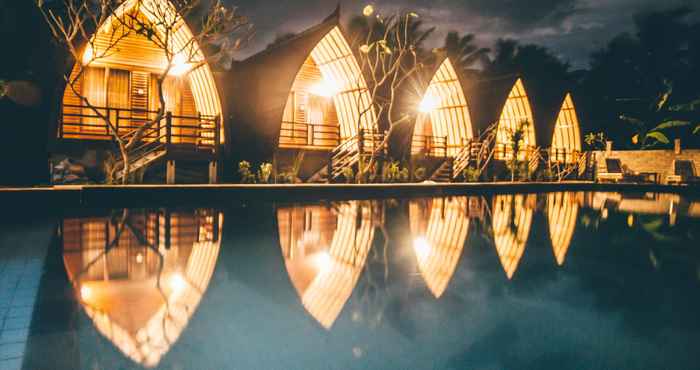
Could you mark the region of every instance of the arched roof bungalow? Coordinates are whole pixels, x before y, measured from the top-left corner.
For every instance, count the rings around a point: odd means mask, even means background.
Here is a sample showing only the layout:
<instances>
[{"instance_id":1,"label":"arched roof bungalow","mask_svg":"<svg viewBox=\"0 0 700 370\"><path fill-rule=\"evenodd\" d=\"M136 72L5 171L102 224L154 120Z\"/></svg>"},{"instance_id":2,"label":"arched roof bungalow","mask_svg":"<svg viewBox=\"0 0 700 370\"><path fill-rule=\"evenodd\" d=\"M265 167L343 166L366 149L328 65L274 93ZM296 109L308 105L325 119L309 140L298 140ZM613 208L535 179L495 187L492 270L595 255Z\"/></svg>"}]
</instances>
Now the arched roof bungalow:
<instances>
[{"instance_id":1,"label":"arched roof bungalow","mask_svg":"<svg viewBox=\"0 0 700 370\"><path fill-rule=\"evenodd\" d=\"M419 270L428 288L435 298L440 298L446 289L453 275L458 264L468 235L470 222L468 211L468 196L424 199L411 201L409 205L409 218L414 250Z\"/></svg>"},{"instance_id":2,"label":"arched roof bungalow","mask_svg":"<svg viewBox=\"0 0 700 370\"><path fill-rule=\"evenodd\" d=\"M468 102L464 92L464 84L461 77L455 69L451 60L447 56L437 62L428 72L429 83L424 87L418 105L418 113L413 131L411 143L411 155L421 154L438 157L454 157L461 151L474 136Z\"/></svg>"},{"instance_id":3,"label":"arched roof bungalow","mask_svg":"<svg viewBox=\"0 0 700 370\"><path fill-rule=\"evenodd\" d=\"M527 152L537 147L536 124L529 98L523 78L516 76L512 77L484 80L470 86L467 93L467 98L470 103L472 122L478 134L482 133L495 123L497 123L494 159L505 160L512 158L511 139L512 133L521 126L523 122L529 123L523 127L524 133L519 153L519 159L524 160L527 156Z\"/></svg>"},{"instance_id":4,"label":"arched roof bungalow","mask_svg":"<svg viewBox=\"0 0 700 370\"><path fill-rule=\"evenodd\" d=\"M231 104L234 108L232 117L228 123L231 134L230 139L234 144L241 159L270 160L277 151L285 149L299 149L318 152L329 152L340 145L351 142L358 134L360 129L376 131L376 115L371 105L369 92L358 63L340 27L339 20L339 8L320 24L243 61L235 64L229 80Z\"/></svg>"},{"instance_id":5,"label":"arched roof bungalow","mask_svg":"<svg viewBox=\"0 0 700 370\"><path fill-rule=\"evenodd\" d=\"M550 159L557 162L570 163L576 163L577 155L582 149L580 126L572 95L571 93L551 87L538 89L529 86L532 105L535 120L538 146L550 150Z\"/></svg>"},{"instance_id":6,"label":"arched roof bungalow","mask_svg":"<svg viewBox=\"0 0 700 370\"><path fill-rule=\"evenodd\" d=\"M191 29L169 0L130 0L122 3L112 16L98 28L82 52L82 60L72 67L71 79L77 76L81 66L86 67L74 86L78 93L69 85L64 88L56 137L62 142L69 143L79 139L84 147L86 140L99 144L113 139L108 127L78 96L83 96L116 126L120 135L125 135L156 117L156 112L160 105L157 88L157 76L163 73L169 64L165 51L146 36L131 30L123 24L133 17L142 22L152 24L155 30L168 35L171 40L170 52L174 54L170 70L164 82L165 111L171 115L172 119L164 119L145 135L144 141L159 142L193 153L213 155L219 146L224 143L223 112L221 97L215 78L204 51L197 42ZM165 17L175 18L175 27L169 30L160 25ZM157 152L163 155L168 148L164 146Z\"/></svg>"},{"instance_id":7,"label":"arched roof bungalow","mask_svg":"<svg viewBox=\"0 0 700 370\"><path fill-rule=\"evenodd\" d=\"M549 234L555 259L559 266L563 265L576 228L578 214L579 204L576 193L568 192L560 192L547 194L547 214Z\"/></svg>"},{"instance_id":8,"label":"arched roof bungalow","mask_svg":"<svg viewBox=\"0 0 700 370\"><path fill-rule=\"evenodd\" d=\"M367 256L373 242L375 230L373 208L370 202L351 201L336 204L331 207L317 206L304 206L284 207L277 209L277 217L282 253L289 278L307 312L325 329L330 329L352 293L363 270Z\"/></svg>"},{"instance_id":9,"label":"arched roof bungalow","mask_svg":"<svg viewBox=\"0 0 700 370\"><path fill-rule=\"evenodd\" d=\"M139 365L150 368L155 367L178 339L196 310L207 289L216 265L220 248L223 214L212 210L206 211L162 213L158 212L130 213L128 224L120 232L108 217L98 217L65 219L62 224L63 258L66 270L82 308L100 334L126 356Z\"/></svg>"},{"instance_id":10,"label":"arched roof bungalow","mask_svg":"<svg viewBox=\"0 0 700 370\"><path fill-rule=\"evenodd\" d=\"M534 211L536 206L536 195L532 194L526 195L519 194L517 195L496 195L493 200L492 222L495 248L499 257L501 264L508 279L512 279L522 257L527 244L533 220Z\"/></svg>"}]
</instances>

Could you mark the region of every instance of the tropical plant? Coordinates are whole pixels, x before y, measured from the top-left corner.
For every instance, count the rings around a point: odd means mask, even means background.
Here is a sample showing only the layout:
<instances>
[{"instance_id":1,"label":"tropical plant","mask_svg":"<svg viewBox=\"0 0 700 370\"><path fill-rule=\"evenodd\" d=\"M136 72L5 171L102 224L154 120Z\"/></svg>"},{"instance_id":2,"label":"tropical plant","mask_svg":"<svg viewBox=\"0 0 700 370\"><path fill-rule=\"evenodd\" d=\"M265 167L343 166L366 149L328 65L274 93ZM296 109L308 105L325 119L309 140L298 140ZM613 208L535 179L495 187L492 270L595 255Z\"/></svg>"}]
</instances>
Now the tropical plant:
<instances>
[{"instance_id":1,"label":"tropical plant","mask_svg":"<svg viewBox=\"0 0 700 370\"><path fill-rule=\"evenodd\" d=\"M470 33L460 36L458 32L452 31L445 37L443 49L458 71L463 72L475 67L479 64L486 66L490 62L488 55L491 49L480 47L474 44L475 35Z\"/></svg>"},{"instance_id":2,"label":"tropical plant","mask_svg":"<svg viewBox=\"0 0 700 370\"><path fill-rule=\"evenodd\" d=\"M473 168L475 167L467 166L462 172L462 176L465 182L478 182L481 175L481 171L477 168Z\"/></svg>"},{"instance_id":3,"label":"tropical plant","mask_svg":"<svg viewBox=\"0 0 700 370\"><path fill-rule=\"evenodd\" d=\"M256 176L254 172L253 174L252 168L250 162L246 161L241 161L238 166L238 172L240 179L241 183L252 184L256 183Z\"/></svg>"},{"instance_id":4,"label":"tropical plant","mask_svg":"<svg viewBox=\"0 0 700 370\"><path fill-rule=\"evenodd\" d=\"M412 11L402 12L387 16L380 15L373 6L369 5L363 9L363 17L354 17L349 26L353 47L357 48L360 67L364 74L368 87L369 101L357 93L357 105L361 110L355 122L358 130L362 127L367 115L375 115L373 125L377 125L380 119L386 121L389 129L382 142L376 146L368 161L359 163L356 178L360 181L365 181L370 178L369 172L374 170L377 160L386 147L390 136L397 125L410 120L410 115L399 114L397 107L398 94L408 80L423 68L422 45L435 28L425 29L418 14Z\"/></svg>"},{"instance_id":5,"label":"tropical plant","mask_svg":"<svg viewBox=\"0 0 700 370\"><path fill-rule=\"evenodd\" d=\"M526 120L522 120L517 124L515 128L506 128L505 131L510 147L510 156L508 160L507 166L511 174L511 181L515 181L516 178L524 179L529 177L529 167L526 161L522 161L519 159L521 150L524 143L528 128L531 124ZM525 170L523 170L523 165L525 166Z\"/></svg>"},{"instance_id":6,"label":"tropical plant","mask_svg":"<svg viewBox=\"0 0 700 370\"><path fill-rule=\"evenodd\" d=\"M592 150L604 150L607 141L605 133L601 132L596 133L592 132L588 132L584 137L584 141L587 146Z\"/></svg>"},{"instance_id":7,"label":"tropical plant","mask_svg":"<svg viewBox=\"0 0 700 370\"><path fill-rule=\"evenodd\" d=\"M260 164L257 174L257 181L264 184L269 183L271 178L272 172L273 167L272 164L267 162L264 162Z\"/></svg>"},{"instance_id":8,"label":"tropical plant","mask_svg":"<svg viewBox=\"0 0 700 370\"><path fill-rule=\"evenodd\" d=\"M414 170L414 177L415 181L420 182L426 180L427 170L425 167L420 166Z\"/></svg>"},{"instance_id":9,"label":"tropical plant","mask_svg":"<svg viewBox=\"0 0 700 370\"><path fill-rule=\"evenodd\" d=\"M635 117L624 114L620 115L621 120L630 124L633 126L633 134L631 138L632 144L643 149L654 147L660 144L665 145L670 144L669 131L678 128L690 126L692 122L688 115L693 113L700 104L700 99L684 104L670 105L669 102L674 89L670 81L665 81L665 89L649 105L649 110ZM698 127L695 128L694 132L700 131L700 121L698 121Z\"/></svg>"}]
</instances>

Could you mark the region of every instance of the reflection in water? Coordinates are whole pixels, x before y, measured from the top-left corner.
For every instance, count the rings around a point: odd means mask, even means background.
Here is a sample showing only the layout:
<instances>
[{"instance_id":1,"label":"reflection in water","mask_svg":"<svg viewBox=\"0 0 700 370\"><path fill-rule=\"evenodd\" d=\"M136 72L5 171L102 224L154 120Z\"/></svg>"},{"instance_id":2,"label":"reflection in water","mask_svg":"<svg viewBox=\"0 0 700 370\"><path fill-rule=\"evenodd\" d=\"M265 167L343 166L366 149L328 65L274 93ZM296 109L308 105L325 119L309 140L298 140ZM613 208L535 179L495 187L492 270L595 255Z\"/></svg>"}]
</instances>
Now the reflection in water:
<instances>
[{"instance_id":1,"label":"reflection in water","mask_svg":"<svg viewBox=\"0 0 700 370\"><path fill-rule=\"evenodd\" d=\"M63 254L65 266L81 305L94 324L97 330L133 361L147 367L156 366L182 333L207 289L219 254L223 214L212 210L186 211L124 211L113 217L67 218L62 223Z\"/></svg>"},{"instance_id":2,"label":"reflection in water","mask_svg":"<svg viewBox=\"0 0 700 370\"><path fill-rule=\"evenodd\" d=\"M425 199L411 201L409 207L409 218L414 250L420 272L432 294L438 298L444 293L459 261L469 230L468 198L465 196L459 197Z\"/></svg>"},{"instance_id":3,"label":"reflection in water","mask_svg":"<svg viewBox=\"0 0 700 370\"><path fill-rule=\"evenodd\" d=\"M559 267L564 264L565 258L573 237L577 221L579 206L577 197L577 193L567 192L562 193L553 193L547 194L547 214L549 229L549 234L555 258Z\"/></svg>"},{"instance_id":4,"label":"reflection in water","mask_svg":"<svg viewBox=\"0 0 700 370\"><path fill-rule=\"evenodd\" d=\"M493 200L492 221L495 247L504 270L508 279L512 278L523 255L530 232L537 198L535 194L519 195L496 195Z\"/></svg>"},{"instance_id":5,"label":"reflection in water","mask_svg":"<svg viewBox=\"0 0 700 370\"><path fill-rule=\"evenodd\" d=\"M364 267L375 234L375 221L380 217L375 215L372 202L351 201L347 202L332 203L326 207L322 205L281 207L277 209L277 216L281 247L289 277L305 308L324 328L330 329L352 292Z\"/></svg>"}]
</instances>

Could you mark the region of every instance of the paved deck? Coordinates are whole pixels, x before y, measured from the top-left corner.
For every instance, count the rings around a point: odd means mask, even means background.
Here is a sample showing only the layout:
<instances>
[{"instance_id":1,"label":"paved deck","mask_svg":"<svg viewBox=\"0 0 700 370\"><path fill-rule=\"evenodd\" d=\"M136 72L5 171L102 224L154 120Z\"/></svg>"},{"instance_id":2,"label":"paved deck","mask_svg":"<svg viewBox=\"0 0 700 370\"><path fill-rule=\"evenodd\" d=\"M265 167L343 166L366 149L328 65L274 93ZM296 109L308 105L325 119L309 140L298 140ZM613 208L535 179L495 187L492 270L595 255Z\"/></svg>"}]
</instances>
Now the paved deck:
<instances>
[{"instance_id":1,"label":"paved deck","mask_svg":"<svg viewBox=\"0 0 700 370\"><path fill-rule=\"evenodd\" d=\"M602 184L576 181L578 182L544 183L533 182L521 183L500 182L496 183L449 183L445 184L425 183L397 184L306 184L254 185L232 184L200 185L144 185L110 186L91 185L77 186L60 186L37 188L0 188L0 202L6 210L12 207L18 211L40 208L77 208L184 205L223 205L227 202L243 200L288 201L383 198L519 192L586 191L664 192L691 195L700 195L700 186L678 186L650 184Z\"/></svg>"}]
</instances>

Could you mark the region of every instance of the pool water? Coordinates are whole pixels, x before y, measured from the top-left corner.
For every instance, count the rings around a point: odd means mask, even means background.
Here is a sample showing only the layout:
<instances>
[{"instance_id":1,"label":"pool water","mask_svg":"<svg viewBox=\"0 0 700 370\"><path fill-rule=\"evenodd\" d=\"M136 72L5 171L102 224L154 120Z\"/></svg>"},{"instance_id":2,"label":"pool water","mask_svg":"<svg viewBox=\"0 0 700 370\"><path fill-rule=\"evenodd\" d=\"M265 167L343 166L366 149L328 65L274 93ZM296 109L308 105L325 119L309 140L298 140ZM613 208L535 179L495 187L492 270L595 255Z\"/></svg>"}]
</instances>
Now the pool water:
<instances>
[{"instance_id":1,"label":"pool water","mask_svg":"<svg viewBox=\"0 0 700 370\"><path fill-rule=\"evenodd\" d=\"M333 201L301 204L234 202L218 209L159 208L70 211L61 216L7 221L0 227L0 369L278 369L700 369L700 201L669 194L570 193L480 195L408 199Z\"/></svg>"}]
</instances>

